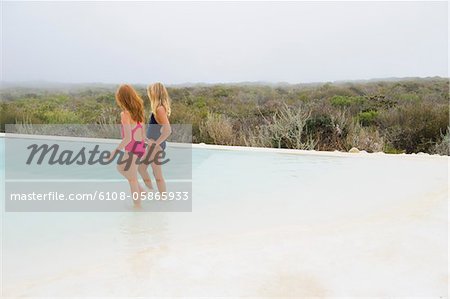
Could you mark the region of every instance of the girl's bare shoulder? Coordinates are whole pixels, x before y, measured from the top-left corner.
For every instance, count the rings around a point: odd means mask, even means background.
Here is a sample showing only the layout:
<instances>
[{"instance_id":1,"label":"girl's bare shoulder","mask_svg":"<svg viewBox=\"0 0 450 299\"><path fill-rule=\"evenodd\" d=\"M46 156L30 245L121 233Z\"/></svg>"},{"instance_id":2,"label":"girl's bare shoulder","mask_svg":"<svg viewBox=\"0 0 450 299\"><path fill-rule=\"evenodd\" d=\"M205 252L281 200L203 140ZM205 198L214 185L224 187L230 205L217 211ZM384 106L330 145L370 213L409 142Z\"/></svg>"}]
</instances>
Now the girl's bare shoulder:
<instances>
[{"instance_id":1,"label":"girl's bare shoulder","mask_svg":"<svg viewBox=\"0 0 450 299\"><path fill-rule=\"evenodd\" d=\"M159 116L165 115L167 114L166 109L164 106L161 105L157 107L156 110L156 114Z\"/></svg>"},{"instance_id":2,"label":"girl's bare shoulder","mask_svg":"<svg viewBox=\"0 0 450 299\"><path fill-rule=\"evenodd\" d=\"M129 112L125 110L121 112L121 119L122 123L130 123L131 119L131 116Z\"/></svg>"},{"instance_id":3,"label":"girl's bare shoulder","mask_svg":"<svg viewBox=\"0 0 450 299\"><path fill-rule=\"evenodd\" d=\"M156 120L161 124L168 124L169 122L167 112L165 107L163 106L159 106L156 110Z\"/></svg>"}]
</instances>

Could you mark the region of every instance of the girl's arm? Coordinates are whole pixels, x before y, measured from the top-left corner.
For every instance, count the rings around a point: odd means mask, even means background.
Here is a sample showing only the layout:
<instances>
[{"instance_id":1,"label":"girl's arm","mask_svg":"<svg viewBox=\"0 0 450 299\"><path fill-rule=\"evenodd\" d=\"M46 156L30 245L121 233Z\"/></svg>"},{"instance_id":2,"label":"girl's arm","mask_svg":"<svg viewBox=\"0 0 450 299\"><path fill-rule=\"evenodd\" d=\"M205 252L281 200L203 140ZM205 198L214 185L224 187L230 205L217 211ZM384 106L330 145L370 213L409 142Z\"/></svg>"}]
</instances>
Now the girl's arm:
<instances>
[{"instance_id":1,"label":"girl's arm","mask_svg":"<svg viewBox=\"0 0 450 299\"><path fill-rule=\"evenodd\" d=\"M131 135L132 131L131 126L131 118L128 112L124 111L126 112L121 112L121 122L123 130L123 134L121 143L117 147L112 154L113 157L115 153L124 149L126 145L130 143L131 139Z\"/></svg>"},{"instance_id":2,"label":"girl's arm","mask_svg":"<svg viewBox=\"0 0 450 299\"><path fill-rule=\"evenodd\" d=\"M163 106L159 106L156 110L156 117L158 121L158 123L162 126L161 130L161 134L159 138L154 142L159 145L167 139L170 135L172 131L171 128L169 120L167 115L166 110Z\"/></svg>"}]
</instances>

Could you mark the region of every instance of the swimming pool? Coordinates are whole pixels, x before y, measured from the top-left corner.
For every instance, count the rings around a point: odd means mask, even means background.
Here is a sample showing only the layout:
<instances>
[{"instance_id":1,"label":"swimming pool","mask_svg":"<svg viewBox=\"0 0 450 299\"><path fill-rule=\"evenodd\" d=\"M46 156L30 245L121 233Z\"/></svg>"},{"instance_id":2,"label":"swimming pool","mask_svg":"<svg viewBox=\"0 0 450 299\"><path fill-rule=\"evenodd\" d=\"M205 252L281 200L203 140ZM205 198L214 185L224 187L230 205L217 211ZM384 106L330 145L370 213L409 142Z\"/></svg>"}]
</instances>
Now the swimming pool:
<instances>
[{"instance_id":1,"label":"swimming pool","mask_svg":"<svg viewBox=\"0 0 450 299\"><path fill-rule=\"evenodd\" d=\"M300 151L252 150L228 147L196 146L192 149L192 186L193 190L192 213L2 213L3 296L92 296L134 297L139 296L230 296L277 297L322 296L336 297L383 296L446 296L448 283L447 258L448 204L448 158L431 156L317 153Z\"/></svg>"}]
</instances>

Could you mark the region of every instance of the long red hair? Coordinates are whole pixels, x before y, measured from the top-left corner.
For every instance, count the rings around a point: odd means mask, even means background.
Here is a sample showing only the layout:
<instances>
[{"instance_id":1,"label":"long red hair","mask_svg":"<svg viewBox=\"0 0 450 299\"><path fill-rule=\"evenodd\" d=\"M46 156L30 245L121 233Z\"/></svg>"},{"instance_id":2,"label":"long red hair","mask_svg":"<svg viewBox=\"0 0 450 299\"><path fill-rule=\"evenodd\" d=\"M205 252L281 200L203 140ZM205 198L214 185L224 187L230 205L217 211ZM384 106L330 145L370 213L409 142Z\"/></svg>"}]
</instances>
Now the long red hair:
<instances>
[{"instance_id":1,"label":"long red hair","mask_svg":"<svg viewBox=\"0 0 450 299\"><path fill-rule=\"evenodd\" d=\"M129 112L133 120L140 123L144 122L144 104L142 99L131 85L125 84L120 85L115 94L116 101L120 108Z\"/></svg>"}]
</instances>

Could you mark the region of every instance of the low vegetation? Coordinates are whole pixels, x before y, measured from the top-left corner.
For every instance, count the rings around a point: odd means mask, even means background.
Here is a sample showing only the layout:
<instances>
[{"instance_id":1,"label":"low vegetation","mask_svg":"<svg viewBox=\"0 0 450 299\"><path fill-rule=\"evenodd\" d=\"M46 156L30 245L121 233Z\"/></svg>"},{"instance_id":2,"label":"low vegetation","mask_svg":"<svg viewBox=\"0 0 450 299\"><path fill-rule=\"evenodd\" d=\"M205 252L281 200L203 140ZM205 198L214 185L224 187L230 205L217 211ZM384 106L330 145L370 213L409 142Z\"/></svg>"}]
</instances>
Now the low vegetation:
<instances>
[{"instance_id":1,"label":"low vegetation","mask_svg":"<svg viewBox=\"0 0 450 299\"><path fill-rule=\"evenodd\" d=\"M441 78L428 78L385 81L288 85L274 85L252 84L175 86L169 88L173 103L171 122L176 123L192 124L193 142L215 144L304 149L348 151L352 146L370 152L384 151L390 153L414 153L421 152L449 155L449 80ZM119 112L114 99L115 85L91 86L30 87L3 86L1 91L0 118L1 129L5 130L5 124L19 123L34 124L111 124L119 122ZM137 86L149 109L144 86Z\"/></svg>"}]
</instances>

